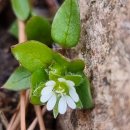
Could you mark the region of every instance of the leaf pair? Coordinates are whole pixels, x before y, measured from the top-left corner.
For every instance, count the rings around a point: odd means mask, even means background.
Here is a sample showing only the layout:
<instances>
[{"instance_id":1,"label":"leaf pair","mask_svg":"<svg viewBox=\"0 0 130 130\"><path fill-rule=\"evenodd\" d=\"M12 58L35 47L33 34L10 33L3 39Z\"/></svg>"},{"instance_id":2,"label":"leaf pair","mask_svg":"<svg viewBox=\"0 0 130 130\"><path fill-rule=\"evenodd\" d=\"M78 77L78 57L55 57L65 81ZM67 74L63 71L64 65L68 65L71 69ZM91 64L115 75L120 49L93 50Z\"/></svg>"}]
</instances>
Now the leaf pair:
<instances>
[{"instance_id":1,"label":"leaf pair","mask_svg":"<svg viewBox=\"0 0 130 130\"><path fill-rule=\"evenodd\" d=\"M34 16L30 18L25 25L25 32L27 36L27 39L30 40L36 40L41 42L51 47L52 41L53 43L51 36L51 26L48 20L42 17L38 16ZM18 38L18 25L17 21L14 21L9 30L9 31L14 37Z\"/></svg>"},{"instance_id":2,"label":"leaf pair","mask_svg":"<svg viewBox=\"0 0 130 130\"><path fill-rule=\"evenodd\" d=\"M52 29L50 26L47 20L44 19L37 16L32 17L27 23L26 28L26 32L29 40L37 40L44 43L48 45L51 45L53 39L55 42L63 47L68 48L76 46L79 40L80 34L80 16L78 4L77 0L65 0L64 2L57 12L52 23ZM23 20L23 21L27 19L30 13L30 9L28 0L12 0L12 5L14 12L18 18L19 19ZM51 37L52 35L52 39Z\"/></svg>"}]
</instances>

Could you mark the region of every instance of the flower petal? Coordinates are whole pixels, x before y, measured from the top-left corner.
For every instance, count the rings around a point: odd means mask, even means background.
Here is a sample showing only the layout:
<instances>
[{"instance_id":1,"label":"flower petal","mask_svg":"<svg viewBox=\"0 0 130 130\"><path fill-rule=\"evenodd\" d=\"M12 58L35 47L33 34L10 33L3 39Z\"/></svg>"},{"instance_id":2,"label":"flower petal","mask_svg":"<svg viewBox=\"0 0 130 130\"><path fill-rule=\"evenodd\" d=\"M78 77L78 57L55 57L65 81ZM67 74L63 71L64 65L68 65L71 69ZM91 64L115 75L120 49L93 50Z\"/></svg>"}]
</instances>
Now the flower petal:
<instances>
[{"instance_id":1,"label":"flower petal","mask_svg":"<svg viewBox=\"0 0 130 130\"><path fill-rule=\"evenodd\" d=\"M50 111L53 109L56 103L56 96L54 92L52 96L47 103L47 110Z\"/></svg>"},{"instance_id":2,"label":"flower petal","mask_svg":"<svg viewBox=\"0 0 130 130\"><path fill-rule=\"evenodd\" d=\"M74 87L75 85L75 83L73 81L69 80L66 81L66 82L69 87Z\"/></svg>"},{"instance_id":3,"label":"flower petal","mask_svg":"<svg viewBox=\"0 0 130 130\"><path fill-rule=\"evenodd\" d=\"M70 88L69 93L72 99L76 102L78 102L79 101L79 97L76 91L72 89L71 90Z\"/></svg>"},{"instance_id":4,"label":"flower petal","mask_svg":"<svg viewBox=\"0 0 130 130\"><path fill-rule=\"evenodd\" d=\"M64 114L65 113L67 109L67 105L66 100L64 96L62 96L59 101L58 108L58 110L60 114Z\"/></svg>"},{"instance_id":5,"label":"flower petal","mask_svg":"<svg viewBox=\"0 0 130 130\"><path fill-rule=\"evenodd\" d=\"M70 86L69 85L69 89L74 89L72 90L76 91L75 87L73 86L74 87Z\"/></svg>"},{"instance_id":6,"label":"flower petal","mask_svg":"<svg viewBox=\"0 0 130 130\"><path fill-rule=\"evenodd\" d=\"M63 78L58 78L58 81L60 82L64 82L67 81Z\"/></svg>"},{"instance_id":7,"label":"flower petal","mask_svg":"<svg viewBox=\"0 0 130 130\"><path fill-rule=\"evenodd\" d=\"M43 103L47 102L50 98L52 96L53 92L49 92L51 93L43 95L40 97L40 101Z\"/></svg>"},{"instance_id":8,"label":"flower petal","mask_svg":"<svg viewBox=\"0 0 130 130\"><path fill-rule=\"evenodd\" d=\"M75 109L76 108L76 104L75 103L70 96L67 95L65 96L66 100L67 103L70 108Z\"/></svg>"},{"instance_id":9,"label":"flower petal","mask_svg":"<svg viewBox=\"0 0 130 130\"><path fill-rule=\"evenodd\" d=\"M49 86L53 86L54 87L56 83L55 81L51 80L45 83L47 84L44 85Z\"/></svg>"},{"instance_id":10,"label":"flower petal","mask_svg":"<svg viewBox=\"0 0 130 130\"><path fill-rule=\"evenodd\" d=\"M52 91L54 87L55 86L47 86L49 87L44 87L41 92L41 95L48 95L51 91L52 93Z\"/></svg>"}]
</instances>

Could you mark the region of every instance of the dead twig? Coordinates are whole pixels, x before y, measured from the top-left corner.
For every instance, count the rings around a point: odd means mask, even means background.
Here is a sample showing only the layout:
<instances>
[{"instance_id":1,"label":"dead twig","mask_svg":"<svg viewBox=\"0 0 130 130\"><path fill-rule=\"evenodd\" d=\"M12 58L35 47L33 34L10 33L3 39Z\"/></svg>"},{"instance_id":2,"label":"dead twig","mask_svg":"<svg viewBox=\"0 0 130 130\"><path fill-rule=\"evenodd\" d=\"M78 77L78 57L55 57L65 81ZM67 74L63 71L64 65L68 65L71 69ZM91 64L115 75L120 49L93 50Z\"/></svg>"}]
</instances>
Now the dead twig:
<instances>
[{"instance_id":1,"label":"dead twig","mask_svg":"<svg viewBox=\"0 0 130 130\"><path fill-rule=\"evenodd\" d=\"M35 127L38 121L38 118L36 117L28 128L27 130L34 130ZM46 111L46 107L44 107L43 106L41 115L43 116L44 115Z\"/></svg>"},{"instance_id":2,"label":"dead twig","mask_svg":"<svg viewBox=\"0 0 130 130\"><path fill-rule=\"evenodd\" d=\"M20 116L18 116L19 109L20 107L20 102L17 106L16 111L12 117L9 123L7 130L11 130L11 128L16 119L16 118L20 118ZM19 120L20 122L20 119Z\"/></svg>"},{"instance_id":3,"label":"dead twig","mask_svg":"<svg viewBox=\"0 0 130 130\"><path fill-rule=\"evenodd\" d=\"M17 127L20 121L20 111L19 113L20 109L20 102L17 107L16 111L13 116L8 126L8 129L6 130L16 130ZM25 101L26 105L25 103L26 108L27 108L29 101L28 96L29 98L29 91L26 91L26 103Z\"/></svg>"},{"instance_id":4,"label":"dead twig","mask_svg":"<svg viewBox=\"0 0 130 130\"><path fill-rule=\"evenodd\" d=\"M2 111L0 111L0 115L1 121L7 130L8 122L8 121L6 117Z\"/></svg>"},{"instance_id":5,"label":"dead twig","mask_svg":"<svg viewBox=\"0 0 130 130\"><path fill-rule=\"evenodd\" d=\"M35 111L38 119L40 130L45 130L45 127L42 115L42 112L40 106L34 106Z\"/></svg>"}]
</instances>

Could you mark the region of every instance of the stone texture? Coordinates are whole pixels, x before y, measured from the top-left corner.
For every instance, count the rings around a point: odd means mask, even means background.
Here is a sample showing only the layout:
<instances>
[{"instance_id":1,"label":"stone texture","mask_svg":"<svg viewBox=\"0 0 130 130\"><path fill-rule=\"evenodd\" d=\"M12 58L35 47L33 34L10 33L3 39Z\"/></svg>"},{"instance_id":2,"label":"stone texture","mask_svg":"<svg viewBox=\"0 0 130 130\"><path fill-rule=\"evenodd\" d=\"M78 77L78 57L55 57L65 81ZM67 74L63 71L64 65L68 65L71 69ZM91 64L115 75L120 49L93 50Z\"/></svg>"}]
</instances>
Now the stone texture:
<instances>
[{"instance_id":1,"label":"stone texture","mask_svg":"<svg viewBox=\"0 0 130 130\"><path fill-rule=\"evenodd\" d=\"M75 49L77 56L83 59L86 63L85 73L90 77L92 88L93 98L95 105L94 110L73 110L75 111L70 110L64 115L59 117L58 120L57 127L61 130L130 130L130 0L80 0L81 20L82 29L81 36L80 44Z\"/></svg>"}]
</instances>

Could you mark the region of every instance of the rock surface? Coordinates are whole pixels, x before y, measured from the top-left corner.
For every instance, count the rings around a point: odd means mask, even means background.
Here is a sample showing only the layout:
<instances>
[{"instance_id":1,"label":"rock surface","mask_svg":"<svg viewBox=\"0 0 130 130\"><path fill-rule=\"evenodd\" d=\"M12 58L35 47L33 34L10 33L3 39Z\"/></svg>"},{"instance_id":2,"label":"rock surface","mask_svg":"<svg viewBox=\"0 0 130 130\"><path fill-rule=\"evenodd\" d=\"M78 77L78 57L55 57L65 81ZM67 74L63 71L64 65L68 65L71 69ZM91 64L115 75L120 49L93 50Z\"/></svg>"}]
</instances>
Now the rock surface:
<instances>
[{"instance_id":1,"label":"rock surface","mask_svg":"<svg viewBox=\"0 0 130 130\"><path fill-rule=\"evenodd\" d=\"M93 99L95 104L94 110L73 110L75 111L70 110L64 115L59 117L57 127L61 130L130 130L130 0L80 0L81 20L81 24L82 28L80 44L76 47L76 51L77 57L83 58L86 63L85 73L90 77L90 81L92 86Z\"/></svg>"}]
</instances>

